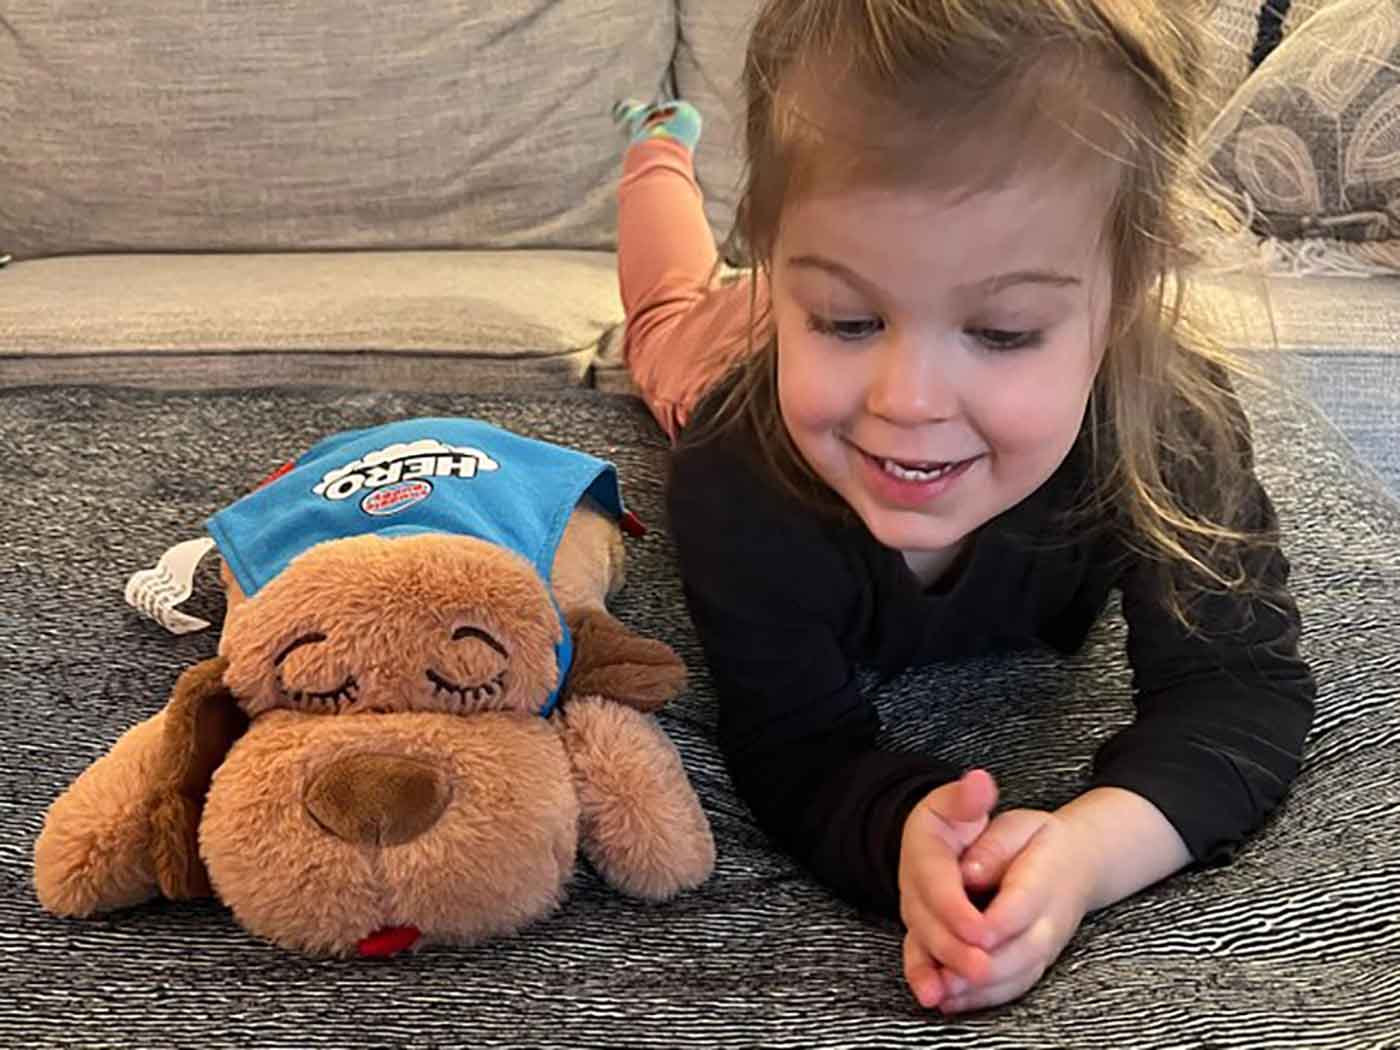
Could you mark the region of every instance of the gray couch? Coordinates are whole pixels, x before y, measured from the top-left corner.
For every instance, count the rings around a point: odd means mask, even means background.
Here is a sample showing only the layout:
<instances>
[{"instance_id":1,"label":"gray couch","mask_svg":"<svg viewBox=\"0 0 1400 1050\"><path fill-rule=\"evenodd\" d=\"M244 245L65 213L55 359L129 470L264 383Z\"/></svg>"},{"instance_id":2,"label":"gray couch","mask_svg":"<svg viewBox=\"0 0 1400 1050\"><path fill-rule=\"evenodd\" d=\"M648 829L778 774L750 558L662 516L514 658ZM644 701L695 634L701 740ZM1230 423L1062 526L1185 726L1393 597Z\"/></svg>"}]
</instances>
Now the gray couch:
<instances>
[{"instance_id":1,"label":"gray couch","mask_svg":"<svg viewBox=\"0 0 1400 1050\"><path fill-rule=\"evenodd\" d=\"M620 317L610 250L619 144L606 116L612 100L625 92L655 93L668 77L677 26L672 0L485 4L467 0L342 5L266 2L127 4L6 0L0 43L0 187L0 250L16 259L0 276L0 383L112 382L162 386L244 385L305 379L342 385L445 390L578 384L586 379L600 338Z\"/></svg>"},{"instance_id":2,"label":"gray couch","mask_svg":"<svg viewBox=\"0 0 1400 1050\"><path fill-rule=\"evenodd\" d=\"M615 353L620 312L613 271L614 195L621 145L606 115L614 98L673 90L698 101L708 121L697 164L717 237L731 225L738 178L736 85L752 0L515 0L490 5L468 0L339 5L242 2L113 5L99 0L6 0L0 37L0 253L14 259L0 274L0 386L63 382L132 384L172 388L311 382L358 388L447 391L626 384ZM1400 410L1377 393L1399 391L1400 281L1284 279L1268 282L1280 342L1303 362L1302 376L1399 492L1400 466L1384 442L1400 443ZM1227 0L1214 16L1217 97L1227 99L1245 78L1258 0ZM1206 308L1225 316L1237 344L1263 346L1272 334L1263 306L1228 283L1213 290ZM1324 0L1299 0L1287 30L1319 6Z\"/></svg>"},{"instance_id":3,"label":"gray couch","mask_svg":"<svg viewBox=\"0 0 1400 1050\"><path fill-rule=\"evenodd\" d=\"M1400 590L1400 510L1375 479L1380 469L1400 492L1400 281L1384 277L1270 278L1265 309L1254 278L1213 279L1199 304L1239 348L1285 347L1289 370L1333 420L1278 393L1253 404L1263 477L1279 504L1322 695L1305 771L1284 809L1229 869L1190 872L1091 918L1035 993L1005 1009L947 1025L913 1007L898 977L899 933L845 908L767 843L730 786L714 741L714 696L684 608L661 505L666 443L628 389L618 358L612 203L621 147L606 114L615 97L673 90L697 100L708 120L698 164L717 237L730 226L736 181L734 80L752 0L136 0L0 0L0 256L0 418L8 482L0 556L0 940L0 1046L528 1046L1387 1047L1399 1046L1400 780L1394 610ZM718 869L703 889L657 909L622 900L582 866L565 910L516 939L376 964L302 961L247 937L218 905L150 905L91 922L63 922L41 913L28 881L33 843L48 802L123 730L157 708L181 668L213 651L211 633L172 638L121 605L121 582L278 463L328 431L422 413L469 413L614 459L651 535L634 543L619 616L675 645L693 669L691 691L663 715L716 830ZM1074 793L1097 742L1132 713L1121 618L1111 612L1079 655L1045 653L913 673L875 689L893 748L936 748L959 762L996 754L1009 801L1049 807ZM1219 105L1238 96L1258 2L1227 0L1216 13ZM206 571L190 611L217 619L216 583ZM987 692L1005 699L1004 715L986 719Z\"/></svg>"}]
</instances>

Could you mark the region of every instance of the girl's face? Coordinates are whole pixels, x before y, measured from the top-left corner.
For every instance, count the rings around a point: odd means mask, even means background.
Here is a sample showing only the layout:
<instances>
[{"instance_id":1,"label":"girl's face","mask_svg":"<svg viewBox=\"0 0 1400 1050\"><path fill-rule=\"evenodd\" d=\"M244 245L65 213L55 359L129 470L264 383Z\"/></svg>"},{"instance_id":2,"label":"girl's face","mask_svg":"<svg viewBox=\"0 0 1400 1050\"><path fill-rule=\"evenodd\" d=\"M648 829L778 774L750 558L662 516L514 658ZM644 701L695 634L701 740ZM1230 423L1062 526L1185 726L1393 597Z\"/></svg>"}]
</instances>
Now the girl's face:
<instances>
[{"instance_id":1,"label":"girl's face","mask_svg":"<svg viewBox=\"0 0 1400 1050\"><path fill-rule=\"evenodd\" d=\"M853 508L879 542L910 555L951 550L978 527L1023 500L1050 477L1075 443L1104 347L1110 302L1110 269L1102 235L1114 185L1108 174L1060 171L1020 174L992 188L967 195L919 189L858 188L808 195L785 208L772 262L772 293L778 339L778 386L782 418L796 446L811 468Z\"/></svg>"}]
</instances>

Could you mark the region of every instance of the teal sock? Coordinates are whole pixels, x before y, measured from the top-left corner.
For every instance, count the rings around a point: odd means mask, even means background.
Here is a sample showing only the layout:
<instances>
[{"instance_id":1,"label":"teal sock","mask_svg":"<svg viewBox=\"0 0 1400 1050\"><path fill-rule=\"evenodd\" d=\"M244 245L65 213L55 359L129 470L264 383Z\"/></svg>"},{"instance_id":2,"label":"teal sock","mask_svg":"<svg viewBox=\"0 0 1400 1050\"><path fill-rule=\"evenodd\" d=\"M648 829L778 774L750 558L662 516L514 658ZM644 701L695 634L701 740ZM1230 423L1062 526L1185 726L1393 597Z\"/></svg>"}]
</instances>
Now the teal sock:
<instances>
[{"instance_id":1,"label":"teal sock","mask_svg":"<svg viewBox=\"0 0 1400 1050\"><path fill-rule=\"evenodd\" d=\"M631 144L651 138L662 137L673 139L693 151L700 137L702 126L702 119L697 109L691 104L677 100L670 100L648 103L633 99L626 99L615 103L612 109L612 118L629 137Z\"/></svg>"}]
</instances>

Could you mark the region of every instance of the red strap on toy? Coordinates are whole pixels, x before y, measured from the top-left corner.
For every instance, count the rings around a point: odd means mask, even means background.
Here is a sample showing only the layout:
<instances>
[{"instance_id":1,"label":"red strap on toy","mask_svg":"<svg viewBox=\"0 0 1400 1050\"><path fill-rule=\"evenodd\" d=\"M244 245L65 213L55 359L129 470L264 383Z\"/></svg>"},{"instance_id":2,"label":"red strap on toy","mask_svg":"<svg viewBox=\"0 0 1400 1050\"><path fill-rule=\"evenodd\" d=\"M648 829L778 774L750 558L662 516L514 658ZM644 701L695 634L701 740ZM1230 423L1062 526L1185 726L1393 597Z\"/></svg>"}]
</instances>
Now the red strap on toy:
<instances>
[{"instance_id":1,"label":"red strap on toy","mask_svg":"<svg viewBox=\"0 0 1400 1050\"><path fill-rule=\"evenodd\" d=\"M294 460L285 463L277 468L254 486L255 490L264 487L294 469L296 464Z\"/></svg>"}]
</instances>

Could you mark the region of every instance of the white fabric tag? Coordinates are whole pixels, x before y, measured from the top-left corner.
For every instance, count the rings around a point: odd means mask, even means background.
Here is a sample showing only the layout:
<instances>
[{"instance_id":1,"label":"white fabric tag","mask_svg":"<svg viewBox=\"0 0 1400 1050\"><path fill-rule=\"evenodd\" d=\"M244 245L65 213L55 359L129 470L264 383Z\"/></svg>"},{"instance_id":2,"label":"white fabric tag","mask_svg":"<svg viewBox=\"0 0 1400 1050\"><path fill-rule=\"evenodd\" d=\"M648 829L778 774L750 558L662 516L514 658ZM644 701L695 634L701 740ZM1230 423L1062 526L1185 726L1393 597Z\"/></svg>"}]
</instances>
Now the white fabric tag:
<instances>
[{"instance_id":1,"label":"white fabric tag","mask_svg":"<svg viewBox=\"0 0 1400 1050\"><path fill-rule=\"evenodd\" d=\"M186 634L209 627L209 622L174 609L192 594L195 569L202 559L216 544L210 536L177 543L162 555L156 567L137 571L126 581L125 596L127 603L161 624L174 634Z\"/></svg>"}]
</instances>

